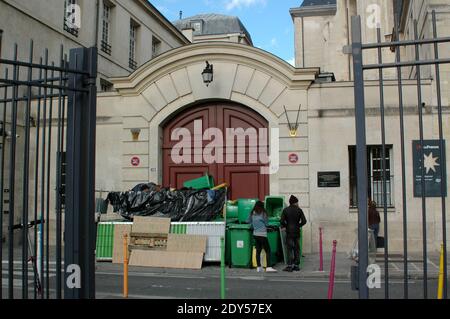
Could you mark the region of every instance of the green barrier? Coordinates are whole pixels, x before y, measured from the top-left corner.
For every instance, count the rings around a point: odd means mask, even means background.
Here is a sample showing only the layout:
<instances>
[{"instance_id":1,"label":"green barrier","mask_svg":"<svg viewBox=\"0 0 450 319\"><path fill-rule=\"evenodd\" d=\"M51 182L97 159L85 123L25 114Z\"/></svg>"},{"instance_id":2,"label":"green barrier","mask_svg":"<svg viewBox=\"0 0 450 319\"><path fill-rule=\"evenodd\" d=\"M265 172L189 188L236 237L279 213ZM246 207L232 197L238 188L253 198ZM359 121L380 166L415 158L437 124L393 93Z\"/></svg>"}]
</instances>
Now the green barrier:
<instances>
[{"instance_id":1,"label":"green barrier","mask_svg":"<svg viewBox=\"0 0 450 319\"><path fill-rule=\"evenodd\" d=\"M98 227L97 231L96 252L96 259L100 261L105 261L112 260L113 250L114 227L114 223L100 223L96 226Z\"/></svg>"},{"instance_id":2,"label":"green barrier","mask_svg":"<svg viewBox=\"0 0 450 319\"><path fill-rule=\"evenodd\" d=\"M221 299L225 299L226 297L225 277L225 241L224 237L221 237Z\"/></svg>"}]
</instances>

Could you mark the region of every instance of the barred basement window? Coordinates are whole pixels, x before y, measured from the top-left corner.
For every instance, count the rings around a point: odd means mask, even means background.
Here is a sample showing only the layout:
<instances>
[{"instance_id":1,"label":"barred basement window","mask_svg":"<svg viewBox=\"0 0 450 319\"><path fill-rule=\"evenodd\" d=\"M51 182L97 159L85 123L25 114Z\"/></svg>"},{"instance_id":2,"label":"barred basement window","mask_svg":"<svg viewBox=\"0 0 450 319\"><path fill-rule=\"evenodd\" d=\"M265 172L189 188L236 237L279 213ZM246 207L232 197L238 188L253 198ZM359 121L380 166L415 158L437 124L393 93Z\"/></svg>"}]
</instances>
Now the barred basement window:
<instances>
[{"instance_id":1,"label":"barred basement window","mask_svg":"<svg viewBox=\"0 0 450 319\"><path fill-rule=\"evenodd\" d=\"M102 92L108 92L112 91L113 87L113 84L110 82L106 80L102 79L100 79L100 87Z\"/></svg>"},{"instance_id":2,"label":"barred basement window","mask_svg":"<svg viewBox=\"0 0 450 319\"><path fill-rule=\"evenodd\" d=\"M76 12L78 7L79 9L78 0L65 0L64 3L64 30L77 37L79 32L79 26L80 12Z\"/></svg>"},{"instance_id":3,"label":"barred basement window","mask_svg":"<svg viewBox=\"0 0 450 319\"><path fill-rule=\"evenodd\" d=\"M368 190L368 198L369 198L376 202L378 207L384 207L383 196L383 181L382 158L382 145L373 145L371 146L367 146L367 160L368 178L367 182ZM392 153L393 149L391 145L386 145L385 151L386 159L385 157L386 168L385 179L386 183L387 207L395 207L394 198L394 175L391 170L393 166L391 162L393 157ZM357 207L357 186L356 163L356 146L349 146L349 161L350 183L350 207L355 208Z\"/></svg>"}]
</instances>

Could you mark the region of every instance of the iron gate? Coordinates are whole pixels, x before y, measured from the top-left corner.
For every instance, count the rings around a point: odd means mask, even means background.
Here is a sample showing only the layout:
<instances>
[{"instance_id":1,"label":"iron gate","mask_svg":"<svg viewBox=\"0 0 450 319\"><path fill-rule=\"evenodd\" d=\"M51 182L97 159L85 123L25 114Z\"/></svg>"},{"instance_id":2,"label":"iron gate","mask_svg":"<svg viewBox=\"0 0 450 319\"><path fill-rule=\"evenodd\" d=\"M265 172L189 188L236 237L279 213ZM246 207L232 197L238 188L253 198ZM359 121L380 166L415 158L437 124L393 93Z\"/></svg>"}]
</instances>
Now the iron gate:
<instances>
[{"instance_id":1,"label":"iron gate","mask_svg":"<svg viewBox=\"0 0 450 319\"><path fill-rule=\"evenodd\" d=\"M434 66L436 90L436 94L439 136L439 158L444 159L443 111L441 91L440 65L450 63L450 57L441 58L438 45L442 43L450 43L450 37L437 37L436 11L432 11L432 23L433 39L419 39L417 21L414 19L414 40L399 41L399 15L395 15L394 39L390 42L381 42L381 29L377 28L377 43L362 44L361 25L361 16L352 16L352 50L354 73L354 87L355 101L357 181L358 225L358 247L359 255L358 276L359 298L369 298L369 289L366 283L368 276L368 207L367 164L365 78L365 71L378 70L379 102L381 132L380 137L382 147L381 176L384 224L383 222L385 240L384 255L384 294L386 299L390 298L389 275L389 233L386 173L386 126L384 80L383 74L386 69L394 69L396 73L396 80L398 92L399 132L400 136L401 164L402 221L403 233L402 243L403 247L403 297L407 299L409 295L408 242L408 209L407 194L412 191L410 185L406 185L406 147L405 132L404 95L402 81L402 68L409 67L414 67L416 72L417 92L417 112L419 127L419 136L417 136L421 161L419 165L421 210L422 217L423 291L423 299L429 298L427 260L428 256L427 245L427 201L425 179L423 105L421 67L426 65ZM447 299L447 256L446 219L446 170L440 169L440 190L442 217L442 234L444 269L444 281L443 298ZM401 61L400 47L414 47L415 60L410 61ZM395 62L391 63L383 62L382 48L395 48L396 55ZM377 50L378 57L376 64L366 64L362 61L366 50ZM432 45L434 52L433 60L421 56L419 48L423 45Z\"/></svg>"},{"instance_id":2,"label":"iron gate","mask_svg":"<svg viewBox=\"0 0 450 319\"><path fill-rule=\"evenodd\" d=\"M0 246L1 263L0 298L55 298L66 298L95 298L95 250L94 197L97 48L80 48L70 50L69 58L61 45L58 63L51 62L47 48L38 62L33 59L35 55L33 41L30 41L28 57L25 62L18 58L23 55L14 45L12 58L0 57L0 137L1 141L0 200L1 204L0 235L2 242ZM4 236L8 244L3 245Z\"/></svg>"}]
</instances>

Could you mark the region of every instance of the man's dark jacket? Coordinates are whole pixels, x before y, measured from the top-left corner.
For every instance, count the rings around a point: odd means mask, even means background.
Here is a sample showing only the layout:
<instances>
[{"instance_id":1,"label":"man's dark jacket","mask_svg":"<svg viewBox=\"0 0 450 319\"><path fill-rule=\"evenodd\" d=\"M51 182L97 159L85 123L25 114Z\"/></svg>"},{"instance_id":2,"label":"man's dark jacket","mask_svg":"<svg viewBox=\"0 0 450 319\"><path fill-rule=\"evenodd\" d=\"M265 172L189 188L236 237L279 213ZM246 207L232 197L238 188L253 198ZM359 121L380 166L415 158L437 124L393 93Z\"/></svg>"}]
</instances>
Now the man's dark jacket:
<instances>
[{"instance_id":1,"label":"man's dark jacket","mask_svg":"<svg viewBox=\"0 0 450 319\"><path fill-rule=\"evenodd\" d=\"M291 205L291 206L285 208L282 213L281 220L281 225L286 228L286 232L287 236L292 237L299 237L300 233L300 228L304 226L307 222L307 221L303 212L298 206Z\"/></svg>"}]
</instances>

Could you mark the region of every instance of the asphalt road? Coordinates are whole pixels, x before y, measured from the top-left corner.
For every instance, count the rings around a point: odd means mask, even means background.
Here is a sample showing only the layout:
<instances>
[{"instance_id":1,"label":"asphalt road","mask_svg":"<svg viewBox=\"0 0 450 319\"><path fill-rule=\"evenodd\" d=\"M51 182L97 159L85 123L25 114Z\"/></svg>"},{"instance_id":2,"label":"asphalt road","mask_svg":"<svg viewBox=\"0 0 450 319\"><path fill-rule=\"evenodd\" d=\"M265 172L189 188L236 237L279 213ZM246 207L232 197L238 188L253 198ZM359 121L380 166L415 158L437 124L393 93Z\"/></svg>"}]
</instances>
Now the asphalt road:
<instances>
[{"instance_id":1,"label":"asphalt road","mask_svg":"<svg viewBox=\"0 0 450 319\"><path fill-rule=\"evenodd\" d=\"M129 278L129 298L142 299L163 299L170 298L193 299L214 299L220 297L220 280L219 275L215 268L209 271L189 273L183 272L160 272L145 268L130 269ZM282 273L262 275L252 271L248 271L243 274L230 272L226 280L226 290L227 298L234 299L326 299L328 290L328 280L324 278L302 278L301 271L297 275L286 276ZM122 275L120 267L108 267L104 269L100 266L96 274L97 299L122 299ZM345 279L336 279L333 297L337 299L355 299L359 297L357 291L352 291L350 281ZM409 280L409 297L423 299L423 281ZM403 298L403 280L390 280L390 298ZM18 267L14 277L15 296L20 298L21 280L21 274ZM435 299L437 292L437 280L428 280L428 298ZM381 288L370 290L370 298L384 298L384 284ZM52 268L50 279L51 296L54 296L54 290L56 274ZM7 281L7 274L4 269L3 276L3 293L6 294ZM30 290L30 297L34 296ZM30 280L33 275L30 271Z\"/></svg>"},{"instance_id":2,"label":"asphalt road","mask_svg":"<svg viewBox=\"0 0 450 319\"><path fill-rule=\"evenodd\" d=\"M232 277L226 279L226 290L227 298L238 299L266 299L270 298L293 299L327 299L329 281L325 279L280 278L275 274L265 277L256 274L252 276ZM218 277L183 275L174 275L147 273L146 272L130 274L129 281L129 298L178 298L187 299L194 298L220 298L220 282ZM122 276L118 274L100 274L96 276L98 291L98 298L120 298L122 290ZM333 297L337 299L358 299L358 291L351 291L351 284L349 280L336 280ZM409 298L423 298L423 281L409 281ZM391 298L403 298L403 281L390 281ZM428 280L429 298L436 298L437 282ZM371 298L384 298L384 285L382 284L380 289L374 289L370 291Z\"/></svg>"}]
</instances>

